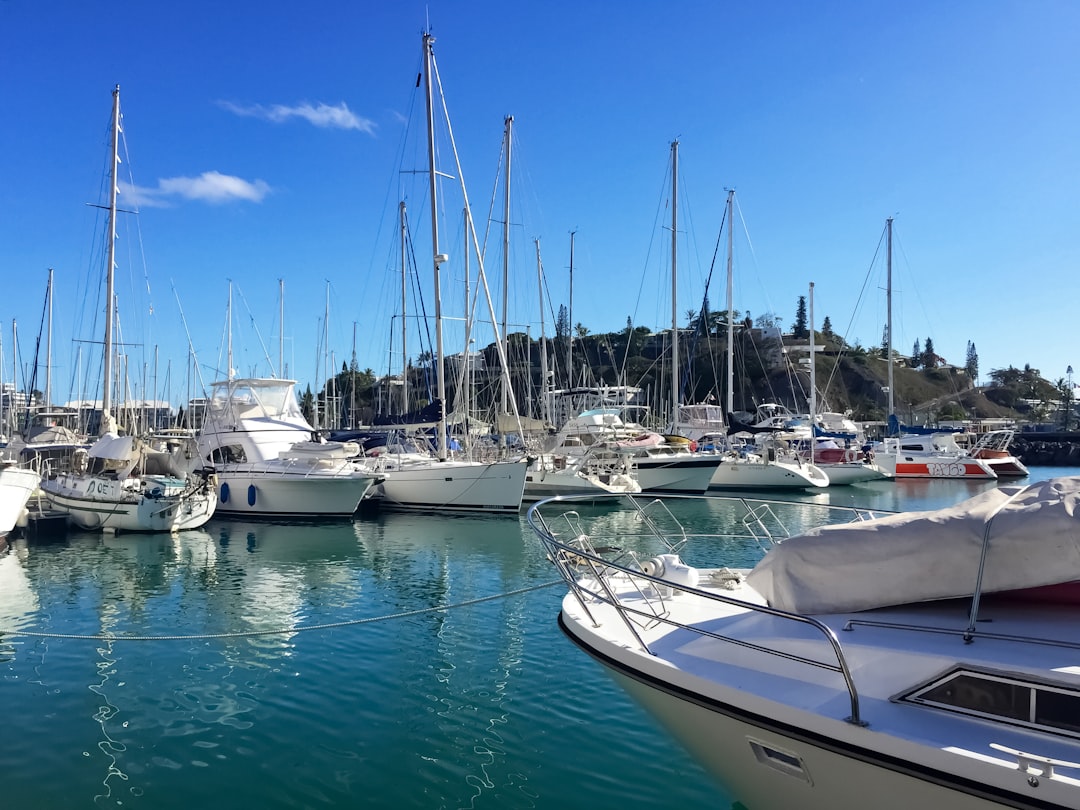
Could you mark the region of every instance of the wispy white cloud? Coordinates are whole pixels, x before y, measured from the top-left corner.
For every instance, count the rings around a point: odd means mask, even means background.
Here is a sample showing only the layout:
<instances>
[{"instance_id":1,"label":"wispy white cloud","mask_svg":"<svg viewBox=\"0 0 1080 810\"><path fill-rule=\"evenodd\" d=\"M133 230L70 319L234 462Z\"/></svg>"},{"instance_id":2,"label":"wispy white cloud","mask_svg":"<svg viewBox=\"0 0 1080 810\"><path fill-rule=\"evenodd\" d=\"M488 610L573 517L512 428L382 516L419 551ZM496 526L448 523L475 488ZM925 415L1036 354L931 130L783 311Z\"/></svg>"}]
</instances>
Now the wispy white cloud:
<instances>
[{"instance_id":1,"label":"wispy white cloud","mask_svg":"<svg viewBox=\"0 0 1080 810\"><path fill-rule=\"evenodd\" d=\"M298 118L306 121L316 127L355 130L374 135L377 124L373 121L357 115L350 110L344 102L337 105L303 103L292 106L279 104L271 105L241 105L226 101L218 101L221 107L237 115L258 118L276 123Z\"/></svg>"},{"instance_id":2,"label":"wispy white cloud","mask_svg":"<svg viewBox=\"0 0 1080 810\"><path fill-rule=\"evenodd\" d=\"M249 181L215 171L207 171L196 177L177 177L160 179L156 188L139 187L121 182L118 187L121 197L125 204L147 207L166 207L176 198L221 204L236 200L260 202L272 191L271 187L263 180Z\"/></svg>"}]
</instances>

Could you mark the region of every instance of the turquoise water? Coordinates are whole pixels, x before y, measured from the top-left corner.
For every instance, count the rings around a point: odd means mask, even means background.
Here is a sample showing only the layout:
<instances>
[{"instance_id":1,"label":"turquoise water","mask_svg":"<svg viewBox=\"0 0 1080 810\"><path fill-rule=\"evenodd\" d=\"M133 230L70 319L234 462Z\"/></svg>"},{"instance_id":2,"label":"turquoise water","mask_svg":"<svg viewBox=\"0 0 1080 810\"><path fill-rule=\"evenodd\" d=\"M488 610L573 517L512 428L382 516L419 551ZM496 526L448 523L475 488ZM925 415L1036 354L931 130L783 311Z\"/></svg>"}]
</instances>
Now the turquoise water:
<instances>
[{"instance_id":1,"label":"turquoise water","mask_svg":"<svg viewBox=\"0 0 1080 810\"><path fill-rule=\"evenodd\" d=\"M31 808L230 808L655 808L732 807L733 800L556 628L556 615L564 590L522 518L381 515L328 525L248 523L215 519L203 530L171 536L74 534L61 541L17 540L0 557L0 699L5 731L0 759L4 810ZM885 482L839 489L806 499L889 509L928 508L952 503L994 484L956 482ZM1080 471L1039 468L1032 480Z\"/></svg>"}]
</instances>

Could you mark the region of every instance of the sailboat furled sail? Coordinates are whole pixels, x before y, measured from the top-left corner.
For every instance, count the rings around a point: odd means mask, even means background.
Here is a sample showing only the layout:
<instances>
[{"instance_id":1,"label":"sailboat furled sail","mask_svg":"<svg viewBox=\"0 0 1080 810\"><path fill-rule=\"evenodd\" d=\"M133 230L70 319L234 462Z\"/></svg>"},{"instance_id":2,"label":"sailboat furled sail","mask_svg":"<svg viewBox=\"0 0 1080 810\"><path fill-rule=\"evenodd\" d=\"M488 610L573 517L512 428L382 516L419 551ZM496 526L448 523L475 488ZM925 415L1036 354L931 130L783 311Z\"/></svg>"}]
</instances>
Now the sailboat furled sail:
<instances>
[{"instance_id":1,"label":"sailboat furled sail","mask_svg":"<svg viewBox=\"0 0 1080 810\"><path fill-rule=\"evenodd\" d=\"M42 481L41 488L52 508L67 514L70 522L82 529L145 532L191 529L204 525L214 513L218 501L212 470L198 470L188 473L169 463L168 455L154 450L135 437L121 436L111 413L114 278L116 233L118 144L120 131L119 85L113 91L111 155L108 213L107 260L107 315L105 319L101 437L86 451L80 451L73 457L72 469L48 474Z\"/></svg>"},{"instance_id":2,"label":"sailboat furled sail","mask_svg":"<svg viewBox=\"0 0 1080 810\"><path fill-rule=\"evenodd\" d=\"M484 462L452 457L448 446L446 410L440 408L435 435L437 446L435 455L423 452L385 452L372 461L372 468L384 479L373 489L373 495L383 507L397 509L446 510L516 514L521 504L525 484L526 460ZM423 85L425 94L427 121L427 147L434 291L436 373L437 401L446 403L446 396L441 283L442 267L450 258L441 250L438 213L438 179L434 133L434 37L426 31L423 35ZM502 344L496 340L501 356Z\"/></svg>"}]
</instances>

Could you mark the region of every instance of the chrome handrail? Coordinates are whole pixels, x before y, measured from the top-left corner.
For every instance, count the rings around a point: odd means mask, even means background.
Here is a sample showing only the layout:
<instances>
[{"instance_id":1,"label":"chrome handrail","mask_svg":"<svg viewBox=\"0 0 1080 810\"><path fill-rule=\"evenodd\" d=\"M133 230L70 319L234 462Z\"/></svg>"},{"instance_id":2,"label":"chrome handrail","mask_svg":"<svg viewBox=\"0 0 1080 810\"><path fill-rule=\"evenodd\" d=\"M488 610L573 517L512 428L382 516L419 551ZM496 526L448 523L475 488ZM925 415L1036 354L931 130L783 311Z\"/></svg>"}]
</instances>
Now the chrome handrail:
<instances>
[{"instance_id":1,"label":"chrome handrail","mask_svg":"<svg viewBox=\"0 0 1080 810\"><path fill-rule=\"evenodd\" d=\"M599 624L589 606L589 601L599 601L612 606L645 653L655 655L638 631L633 615L648 620L648 627L660 623L758 652L838 674L842 677L849 696L851 714L844 720L854 725L867 725L861 718L858 693L851 670L838 637L830 627L815 618L745 601L695 587L680 585L643 572L634 552L617 548L605 549L620 552L616 560L605 558L584 530L580 514L572 509L560 515L570 528L573 538L569 543L560 541L540 509L556 502L571 502L580 498L559 497L537 503L527 512L527 521L544 546L549 560L556 565L576 599L595 627ZM664 606L662 587L750 611L802 624L818 631L828 643L837 661L831 663L760 645L673 620ZM750 531L750 539L761 542L753 526L763 529L770 542L775 542L761 518L760 505L799 503L759 501L756 508L745 498L721 498L741 504L749 511L742 524ZM610 580L613 573L623 574L649 607L648 611L630 607L621 600L611 587ZM647 518L645 510L663 501L656 499L643 507L632 494L615 497L631 502L656 537L672 548L654 521ZM853 520L865 519L869 512L855 508L830 506L825 508L854 515ZM683 529L679 548L691 539ZM630 564L620 564L617 560L623 557L630 558ZM766 512L784 527L772 510ZM664 511L678 523L664 504ZM595 581L596 590L586 586ZM639 585L643 580L653 587Z\"/></svg>"}]
</instances>

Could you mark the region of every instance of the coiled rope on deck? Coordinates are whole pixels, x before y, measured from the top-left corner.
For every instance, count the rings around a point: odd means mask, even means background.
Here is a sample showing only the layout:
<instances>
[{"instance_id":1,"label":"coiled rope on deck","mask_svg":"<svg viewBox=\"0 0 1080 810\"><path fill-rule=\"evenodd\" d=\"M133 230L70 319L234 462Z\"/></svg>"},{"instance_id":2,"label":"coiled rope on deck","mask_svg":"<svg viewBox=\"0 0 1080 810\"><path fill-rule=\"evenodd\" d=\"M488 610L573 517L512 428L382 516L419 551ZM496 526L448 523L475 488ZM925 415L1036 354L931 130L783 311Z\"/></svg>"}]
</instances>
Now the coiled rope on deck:
<instances>
[{"instance_id":1,"label":"coiled rope on deck","mask_svg":"<svg viewBox=\"0 0 1080 810\"><path fill-rule=\"evenodd\" d=\"M373 617L294 627L207 634L136 636L126 635L49 633L45 632L0 629L0 638L10 636L116 642L121 641L171 641L221 639L291 634L368 624L422 615L429 613L443 612L540 590L564 583L564 579L560 579L536 585L447 605L435 606Z\"/></svg>"}]
</instances>

